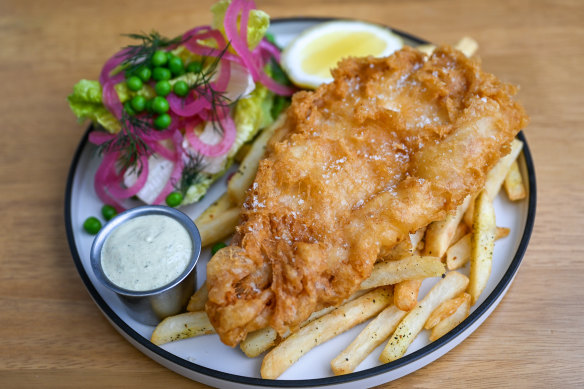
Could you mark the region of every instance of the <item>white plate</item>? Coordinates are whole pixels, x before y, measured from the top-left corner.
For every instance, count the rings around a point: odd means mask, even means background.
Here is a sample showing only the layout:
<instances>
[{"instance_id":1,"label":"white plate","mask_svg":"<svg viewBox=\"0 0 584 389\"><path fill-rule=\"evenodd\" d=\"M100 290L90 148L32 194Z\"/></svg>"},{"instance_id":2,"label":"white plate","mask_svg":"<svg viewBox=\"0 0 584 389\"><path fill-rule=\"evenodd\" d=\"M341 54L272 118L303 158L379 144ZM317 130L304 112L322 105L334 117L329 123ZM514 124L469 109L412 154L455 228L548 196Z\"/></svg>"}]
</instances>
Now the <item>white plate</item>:
<instances>
[{"instance_id":1,"label":"white plate","mask_svg":"<svg viewBox=\"0 0 584 389\"><path fill-rule=\"evenodd\" d=\"M486 289L466 320L452 331L435 342L429 343L425 333L418 336L404 357L392 363L380 365L378 358L383 345L373 352L358 368L356 372L342 376L333 376L330 367L330 361L347 346L365 325L360 325L314 349L290 368L277 380L264 380L259 377L261 358L249 359L237 348L233 349L222 344L216 334L178 341L159 347L148 341L154 328L138 323L128 316L117 296L98 283L90 267L89 252L93 237L83 232L82 223L87 217L99 214L102 204L93 190L93 177L99 163L95 145L87 143L87 132L79 146L71 166L66 192L65 218L69 243L73 258L81 277L95 302L115 328L131 343L141 351L159 363L180 374L208 385L225 388L278 387L314 387L318 386L353 387L369 387L399 378L424 366L443 355L467 337L487 318L503 297L515 276L528 243L534 222L536 197L534 168L525 139L521 133L518 137L525 142L521 160L521 169L529 181L529 199L515 203L509 202L504 195L497 197L495 204L498 226L511 227L511 234L506 238L496 242L492 272ZM274 20L270 29L280 46L284 45L305 28L331 19L303 18ZM200 203L184 207L183 211L194 218L224 192L226 186L224 177L216 183ZM197 278L200 285L204 281L206 264L210 256L209 250L204 250L199 261ZM423 43L422 40L394 30L410 44ZM424 280L420 294L425 294L438 279Z\"/></svg>"}]
</instances>

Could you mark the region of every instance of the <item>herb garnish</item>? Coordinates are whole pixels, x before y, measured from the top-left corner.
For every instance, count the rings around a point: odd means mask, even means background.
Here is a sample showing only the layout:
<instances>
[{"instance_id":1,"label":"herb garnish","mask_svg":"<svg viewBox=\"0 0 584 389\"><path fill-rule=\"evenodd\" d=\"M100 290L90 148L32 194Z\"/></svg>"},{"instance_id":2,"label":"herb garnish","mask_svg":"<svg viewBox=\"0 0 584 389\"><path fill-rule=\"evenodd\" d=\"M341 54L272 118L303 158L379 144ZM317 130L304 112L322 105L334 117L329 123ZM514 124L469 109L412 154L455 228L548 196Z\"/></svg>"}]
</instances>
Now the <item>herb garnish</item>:
<instances>
[{"instance_id":1,"label":"herb garnish","mask_svg":"<svg viewBox=\"0 0 584 389\"><path fill-rule=\"evenodd\" d=\"M176 190L180 192L184 195L186 195L187 190L192 186L197 184L201 182L203 178L201 171L204 166L204 159L202 155L198 154L194 154L188 153L188 160L184 165L180 181L177 186L175 185Z\"/></svg>"},{"instance_id":2,"label":"herb garnish","mask_svg":"<svg viewBox=\"0 0 584 389\"><path fill-rule=\"evenodd\" d=\"M197 95L198 98L205 98L211 105L210 113L213 128L218 134L223 135L224 130L221 123L218 112L218 109L227 109L238 101L233 101L226 96L223 91L218 91L214 89L211 82L213 77L217 71L217 68L223 56L231 46L229 42L223 50L216 57L212 57L213 59L209 66L205 66L208 57L203 58L203 70L196 74L196 78L190 87Z\"/></svg>"},{"instance_id":3,"label":"herb garnish","mask_svg":"<svg viewBox=\"0 0 584 389\"><path fill-rule=\"evenodd\" d=\"M153 31L148 34L125 34L124 36L134 39L143 41L141 44L126 46L125 50L128 57L122 64L125 70L130 73L145 65L150 65L154 53L162 48L183 43L183 37L181 36L171 39L163 37L156 31Z\"/></svg>"},{"instance_id":4,"label":"herb garnish","mask_svg":"<svg viewBox=\"0 0 584 389\"><path fill-rule=\"evenodd\" d=\"M103 143L99 146L98 151L101 155L105 152L120 152L118 160L122 171L129 169L135 170L139 176L143 168L140 162L140 157L144 155L149 156L154 152L149 145L142 139L142 135L150 131L152 127L150 120L144 120L132 115L122 110L121 129L113 139Z\"/></svg>"}]
</instances>

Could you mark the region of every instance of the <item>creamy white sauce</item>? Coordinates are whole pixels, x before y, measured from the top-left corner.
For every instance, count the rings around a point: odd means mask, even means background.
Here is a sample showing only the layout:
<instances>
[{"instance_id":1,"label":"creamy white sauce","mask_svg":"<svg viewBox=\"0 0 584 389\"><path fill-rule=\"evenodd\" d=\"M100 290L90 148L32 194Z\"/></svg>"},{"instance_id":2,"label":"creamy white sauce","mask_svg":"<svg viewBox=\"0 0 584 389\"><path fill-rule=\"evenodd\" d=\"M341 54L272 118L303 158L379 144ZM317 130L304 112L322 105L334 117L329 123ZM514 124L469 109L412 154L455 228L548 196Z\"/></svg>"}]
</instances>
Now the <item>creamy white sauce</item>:
<instances>
[{"instance_id":1,"label":"creamy white sauce","mask_svg":"<svg viewBox=\"0 0 584 389\"><path fill-rule=\"evenodd\" d=\"M137 217L129 220L112 231L104 243L101 254L101 262L104 273L109 280L118 286L128 290L137 291L146 291L161 287L169 283L180 275L186 268L192 255L193 248L191 239L186 229L177 221L167 216L159 215L147 215Z\"/></svg>"}]
</instances>

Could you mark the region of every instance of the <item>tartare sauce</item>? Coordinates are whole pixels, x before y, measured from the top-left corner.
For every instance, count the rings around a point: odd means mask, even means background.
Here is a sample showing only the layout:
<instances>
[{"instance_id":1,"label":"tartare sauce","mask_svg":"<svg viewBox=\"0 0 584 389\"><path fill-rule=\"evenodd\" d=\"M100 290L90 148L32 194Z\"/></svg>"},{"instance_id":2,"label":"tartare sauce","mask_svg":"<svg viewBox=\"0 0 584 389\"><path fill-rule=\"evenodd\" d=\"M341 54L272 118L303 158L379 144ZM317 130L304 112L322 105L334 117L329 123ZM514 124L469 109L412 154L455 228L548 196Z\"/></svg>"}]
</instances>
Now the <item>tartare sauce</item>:
<instances>
[{"instance_id":1,"label":"tartare sauce","mask_svg":"<svg viewBox=\"0 0 584 389\"><path fill-rule=\"evenodd\" d=\"M145 291L162 287L177 278L186 268L192 255L193 245L188 232L179 222L169 217L161 215L144 215L129 220L112 231L105 241L101 253L101 263L104 274L111 282L124 289L135 291Z\"/></svg>"}]
</instances>

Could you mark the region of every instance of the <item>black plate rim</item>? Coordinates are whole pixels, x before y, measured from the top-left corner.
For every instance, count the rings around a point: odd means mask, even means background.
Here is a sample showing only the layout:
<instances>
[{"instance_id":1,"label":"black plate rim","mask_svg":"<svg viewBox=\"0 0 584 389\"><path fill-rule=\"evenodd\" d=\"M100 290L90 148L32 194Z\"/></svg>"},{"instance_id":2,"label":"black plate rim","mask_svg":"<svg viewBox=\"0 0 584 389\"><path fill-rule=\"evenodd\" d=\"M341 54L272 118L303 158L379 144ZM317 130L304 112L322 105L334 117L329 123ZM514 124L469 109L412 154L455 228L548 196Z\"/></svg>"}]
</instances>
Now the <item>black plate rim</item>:
<instances>
[{"instance_id":1,"label":"black plate rim","mask_svg":"<svg viewBox=\"0 0 584 389\"><path fill-rule=\"evenodd\" d=\"M152 343L137 332L122 320L110 307L97 291L84 268L76 245L73 222L71 216L71 208L74 180L78 164L88 140L91 125L86 131L77 148L69 170L66 186L64 208L65 223L67 239L73 260L78 272L90 295L106 317L135 342L152 353L180 367L212 378L234 383L265 387L313 387L347 383L361 380L393 371L421 359L438 350L452 341L470 327L496 302L512 281L522 261L530 239L534 225L536 209L536 181L535 170L531 154L523 130L517 136L523 143L523 152L529 183L528 210L525 228L515 255L509 267L493 291L483 303L466 319L457 327L444 336L420 349L393 362L345 375L314 379L294 380L273 380L242 376L205 367L181 358ZM300 22L325 22L335 20L352 20L346 19L315 17L293 17L289 18L272 18L272 24ZM429 43L424 40L404 32L391 28L395 33L420 44Z\"/></svg>"}]
</instances>

